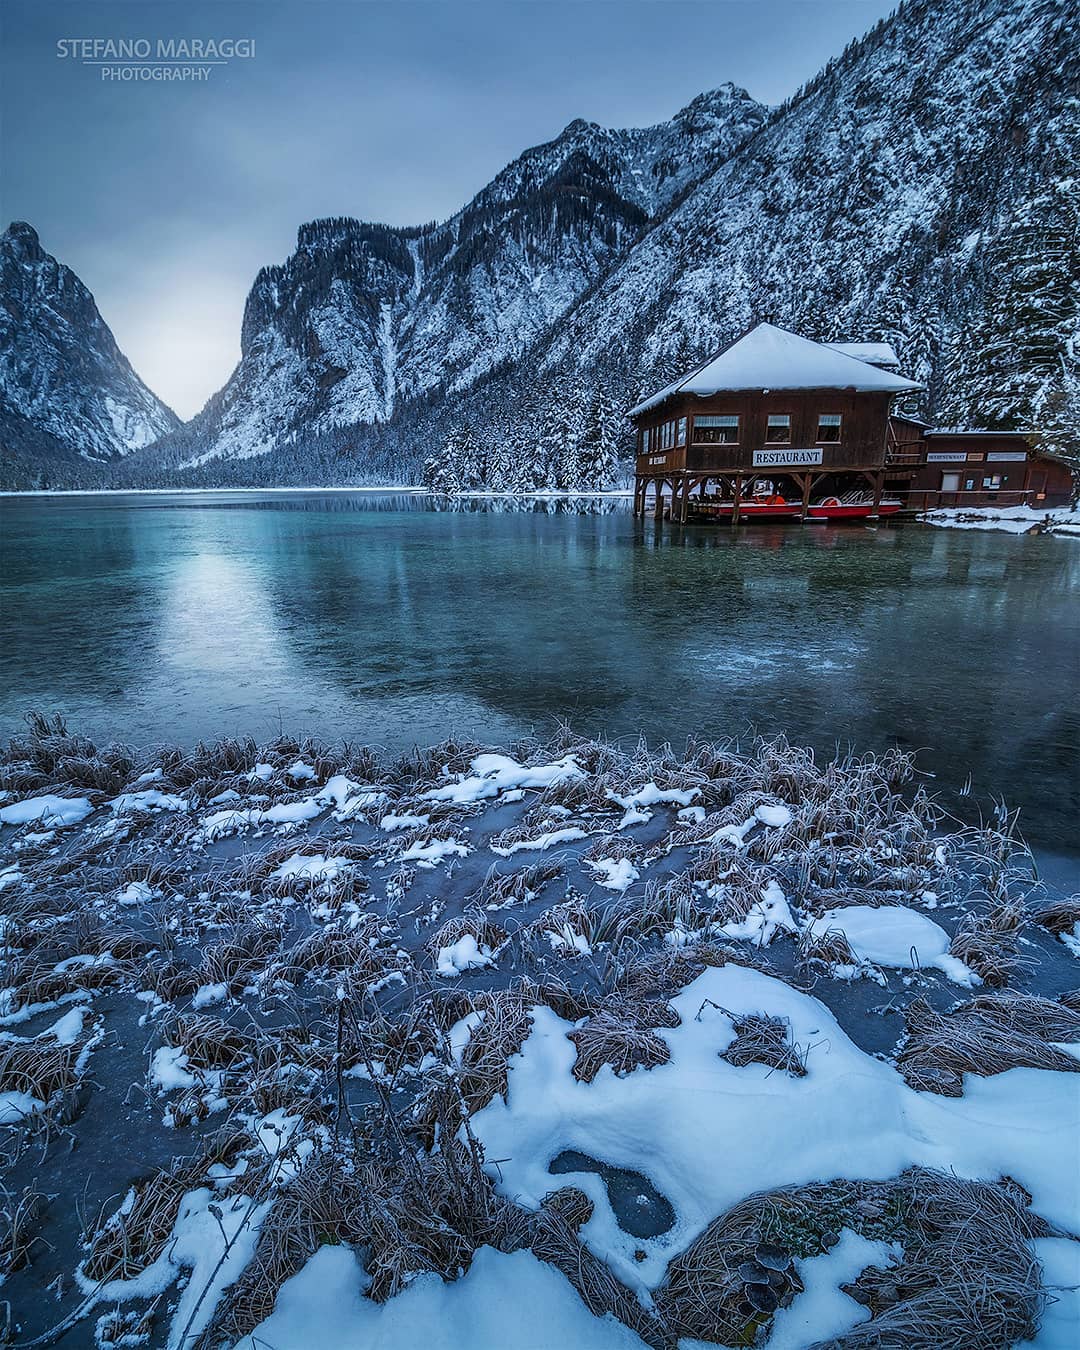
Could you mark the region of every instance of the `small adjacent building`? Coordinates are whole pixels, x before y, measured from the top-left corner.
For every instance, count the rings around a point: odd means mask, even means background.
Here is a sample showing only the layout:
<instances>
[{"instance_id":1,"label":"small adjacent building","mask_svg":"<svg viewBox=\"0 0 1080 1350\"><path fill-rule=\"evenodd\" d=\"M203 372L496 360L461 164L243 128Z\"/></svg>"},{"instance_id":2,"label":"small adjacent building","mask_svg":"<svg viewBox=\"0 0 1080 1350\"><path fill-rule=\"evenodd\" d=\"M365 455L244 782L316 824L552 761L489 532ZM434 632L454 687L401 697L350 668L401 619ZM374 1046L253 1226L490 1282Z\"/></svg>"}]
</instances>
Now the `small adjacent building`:
<instances>
[{"instance_id":1,"label":"small adjacent building","mask_svg":"<svg viewBox=\"0 0 1080 1350\"><path fill-rule=\"evenodd\" d=\"M887 460L887 492L901 495L911 512L939 508L1031 505L1035 507L1056 507L1069 504L1073 488L1072 473L1065 461L1035 447L1031 431L936 428L910 417L892 417L890 425L890 445Z\"/></svg>"},{"instance_id":2,"label":"small adjacent building","mask_svg":"<svg viewBox=\"0 0 1080 1350\"><path fill-rule=\"evenodd\" d=\"M884 343L821 344L762 322L686 376L663 389L630 411L638 436L634 502L635 514L645 515L651 489L654 514L685 522L690 512L725 514L734 523L765 495L796 515L808 516L815 500L867 502L876 515L885 491L890 445L890 408L896 396L922 387L895 372L896 354Z\"/></svg>"}]
</instances>

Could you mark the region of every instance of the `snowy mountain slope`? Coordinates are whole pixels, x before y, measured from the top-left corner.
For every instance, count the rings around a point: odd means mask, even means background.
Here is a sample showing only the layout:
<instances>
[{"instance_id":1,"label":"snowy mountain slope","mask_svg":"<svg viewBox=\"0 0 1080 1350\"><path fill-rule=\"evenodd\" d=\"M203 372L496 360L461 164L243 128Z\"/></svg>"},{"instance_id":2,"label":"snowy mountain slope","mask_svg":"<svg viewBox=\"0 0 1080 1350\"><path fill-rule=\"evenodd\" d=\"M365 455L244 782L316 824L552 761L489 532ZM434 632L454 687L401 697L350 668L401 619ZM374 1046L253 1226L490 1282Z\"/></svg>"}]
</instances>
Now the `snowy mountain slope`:
<instances>
[{"instance_id":1,"label":"snowy mountain slope","mask_svg":"<svg viewBox=\"0 0 1080 1350\"><path fill-rule=\"evenodd\" d=\"M462 390L506 362L519 360L627 252L651 219L765 121L766 110L730 84L697 99L667 124L619 132L576 120L554 141L524 152L457 215L443 224L399 230L338 217L300 227L296 252L283 265L262 270L246 303L241 363L223 391L213 398L181 443L195 449L186 462L257 455L297 434L317 434L338 426L385 421L405 404L435 389Z\"/></svg>"},{"instance_id":2,"label":"snowy mountain slope","mask_svg":"<svg viewBox=\"0 0 1080 1350\"><path fill-rule=\"evenodd\" d=\"M928 385L933 415L985 418L988 390L998 383L994 414L1030 420L1076 351L1078 266L1080 29L1068 0L912 0L847 54L706 179L640 242L559 329L541 363L546 372L602 373L628 398L643 394L763 317L817 339L878 338L893 342L905 372ZM1007 303L1015 255L1001 245L1022 220L1030 282L1025 306ZM1002 348L992 377L990 352ZM1057 302L1044 306L1041 288Z\"/></svg>"},{"instance_id":3,"label":"snowy mountain slope","mask_svg":"<svg viewBox=\"0 0 1080 1350\"><path fill-rule=\"evenodd\" d=\"M16 221L0 237L0 445L5 453L27 464L36 456L46 465L57 460L107 461L145 447L180 424L175 415L143 385L118 347L91 294L75 274L44 251L32 226Z\"/></svg>"}]
</instances>

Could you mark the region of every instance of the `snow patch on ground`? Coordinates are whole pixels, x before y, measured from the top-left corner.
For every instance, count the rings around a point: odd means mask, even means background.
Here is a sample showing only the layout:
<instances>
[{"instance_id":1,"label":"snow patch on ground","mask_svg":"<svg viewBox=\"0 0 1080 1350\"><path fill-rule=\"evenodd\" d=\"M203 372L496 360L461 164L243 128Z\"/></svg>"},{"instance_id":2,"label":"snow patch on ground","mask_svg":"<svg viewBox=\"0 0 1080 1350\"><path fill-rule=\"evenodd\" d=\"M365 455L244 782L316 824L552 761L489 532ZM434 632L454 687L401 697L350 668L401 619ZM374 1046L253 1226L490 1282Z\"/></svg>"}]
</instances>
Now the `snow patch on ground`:
<instances>
[{"instance_id":1,"label":"snow patch on ground","mask_svg":"<svg viewBox=\"0 0 1080 1350\"><path fill-rule=\"evenodd\" d=\"M873 906L856 905L828 910L810 925L810 934L819 936L831 931L843 932L857 959L881 966L902 969L936 967L956 983L970 987L981 983L979 977L960 961L949 955L950 938L945 930L924 915L904 906Z\"/></svg>"},{"instance_id":2,"label":"snow patch on ground","mask_svg":"<svg viewBox=\"0 0 1080 1350\"><path fill-rule=\"evenodd\" d=\"M924 512L919 518L932 525L964 529L987 529L1019 534L1037 531L1080 538L1080 510L1076 508L1036 508L1028 506L997 508L989 507L945 508Z\"/></svg>"},{"instance_id":3,"label":"snow patch on ground","mask_svg":"<svg viewBox=\"0 0 1080 1350\"><path fill-rule=\"evenodd\" d=\"M475 936L471 934L465 934L456 943L440 948L437 957L437 969L439 974L448 978L455 978L465 971L495 965L491 948L479 944Z\"/></svg>"},{"instance_id":4,"label":"snow patch on ground","mask_svg":"<svg viewBox=\"0 0 1080 1350\"><path fill-rule=\"evenodd\" d=\"M0 824L11 825L22 825L34 822L41 822L50 828L57 828L77 824L90 815L93 809L91 802L86 797L68 798L50 794L45 794L0 807Z\"/></svg>"},{"instance_id":5,"label":"snow patch on ground","mask_svg":"<svg viewBox=\"0 0 1080 1350\"><path fill-rule=\"evenodd\" d=\"M593 874L593 881L601 887L621 892L625 891L641 874L629 859L618 859L606 858L588 862L587 866Z\"/></svg>"},{"instance_id":6,"label":"snow patch on ground","mask_svg":"<svg viewBox=\"0 0 1080 1350\"><path fill-rule=\"evenodd\" d=\"M495 1177L501 1191L534 1208L553 1186L547 1163L565 1148L584 1152L611 1165L643 1172L676 1209L676 1225L660 1238L641 1240L624 1233L602 1196L582 1236L633 1287L657 1285L671 1256L685 1247L718 1215L756 1190L829 1178L886 1179L913 1165L952 1168L959 1176L988 1179L1011 1175L1032 1194L1036 1212L1072 1231L1080 1203L1080 1177L1074 1165L1080 1103L1072 1075L1020 1068L988 1078L967 1075L962 1099L912 1091L894 1067L858 1049L821 1002L755 970L730 965L706 971L673 1001L682 1025L657 1032L670 1046L670 1063L618 1077L604 1067L591 1084L576 1081L571 1071L577 1051L566 1035L573 1027L542 1005L532 1010L533 1028L520 1053L510 1060L508 1102L497 1096L471 1123L489 1158L501 1159ZM719 1057L734 1039L734 1017L765 1012L789 1020L792 1042L805 1052L807 1075L799 1079L758 1064L736 1067ZM633 1259L638 1246L647 1253L644 1262Z\"/></svg>"},{"instance_id":7,"label":"snow patch on ground","mask_svg":"<svg viewBox=\"0 0 1080 1350\"><path fill-rule=\"evenodd\" d=\"M644 1350L642 1341L631 1330L610 1316L595 1318L562 1273L524 1249L508 1256L488 1247L479 1248L468 1272L450 1284L431 1274L420 1275L395 1297L382 1305L363 1297L368 1278L353 1251L345 1246L321 1247L300 1272L281 1286L272 1315L237 1345L236 1350L309 1350L314 1344L346 1350L356 1347L392 1350L423 1346L425 1350L530 1350L557 1346L572 1350Z\"/></svg>"},{"instance_id":8,"label":"snow patch on ground","mask_svg":"<svg viewBox=\"0 0 1080 1350\"><path fill-rule=\"evenodd\" d=\"M470 804L491 798L506 790L529 788L545 788L562 781L582 776L582 771L573 756L567 756L550 764L526 767L509 757L498 754L481 754L471 761L472 775L461 775L455 781L423 793L422 800L450 801L460 805Z\"/></svg>"}]
</instances>

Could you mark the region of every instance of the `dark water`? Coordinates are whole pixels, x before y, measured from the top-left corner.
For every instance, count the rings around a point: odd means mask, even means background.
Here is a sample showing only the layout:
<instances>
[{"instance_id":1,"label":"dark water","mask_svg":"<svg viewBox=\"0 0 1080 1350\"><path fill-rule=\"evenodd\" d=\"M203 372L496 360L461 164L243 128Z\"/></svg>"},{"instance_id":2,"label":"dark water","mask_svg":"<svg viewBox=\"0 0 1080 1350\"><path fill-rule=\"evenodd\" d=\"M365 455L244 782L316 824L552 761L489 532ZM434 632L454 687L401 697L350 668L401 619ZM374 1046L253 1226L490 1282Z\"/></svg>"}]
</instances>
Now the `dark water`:
<instances>
[{"instance_id":1,"label":"dark water","mask_svg":"<svg viewBox=\"0 0 1080 1350\"><path fill-rule=\"evenodd\" d=\"M737 532L700 526L676 530L633 521L623 504L584 514L560 508L435 510L428 500L399 494L217 494L4 499L0 505L2 578L0 734L15 730L25 709L61 710L75 729L139 743L246 733L265 738L282 728L400 748L441 739L450 729L498 743L566 716L583 732L673 739L780 731L827 752L838 742L876 750L894 743L925 749L923 764L951 788L971 775L977 793L1005 793L1033 841L1071 850L1080 794L1080 710L1078 706L1080 547L1076 540L921 527L743 526Z\"/></svg>"},{"instance_id":2,"label":"dark water","mask_svg":"<svg viewBox=\"0 0 1080 1350\"><path fill-rule=\"evenodd\" d=\"M551 1161L548 1170L554 1174L590 1172L598 1174L604 1182L612 1209L621 1228L635 1237L652 1238L669 1231L675 1222L676 1214L670 1203L645 1176L635 1171L613 1167L576 1150L563 1150Z\"/></svg>"}]
</instances>

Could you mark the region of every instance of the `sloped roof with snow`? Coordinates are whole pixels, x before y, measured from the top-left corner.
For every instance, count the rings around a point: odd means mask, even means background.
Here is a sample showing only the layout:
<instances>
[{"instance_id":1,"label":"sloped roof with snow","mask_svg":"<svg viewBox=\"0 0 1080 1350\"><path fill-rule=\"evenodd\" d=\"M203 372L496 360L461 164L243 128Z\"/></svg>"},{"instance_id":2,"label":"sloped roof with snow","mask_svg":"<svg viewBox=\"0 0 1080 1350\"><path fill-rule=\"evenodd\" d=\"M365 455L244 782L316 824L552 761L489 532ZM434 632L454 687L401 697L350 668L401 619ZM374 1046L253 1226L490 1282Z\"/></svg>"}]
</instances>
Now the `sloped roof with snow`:
<instances>
[{"instance_id":1,"label":"sloped roof with snow","mask_svg":"<svg viewBox=\"0 0 1080 1350\"><path fill-rule=\"evenodd\" d=\"M824 346L875 366L898 368L900 363L893 346L886 342L827 342Z\"/></svg>"},{"instance_id":2,"label":"sloped roof with snow","mask_svg":"<svg viewBox=\"0 0 1080 1350\"><path fill-rule=\"evenodd\" d=\"M729 345L695 371L663 389L631 410L634 417L656 406L677 393L707 396L720 392L782 390L842 389L858 391L898 393L918 389L920 385L821 343L817 343L767 323L760 323L744 336Z\"/></svg>"}]
</instances>

